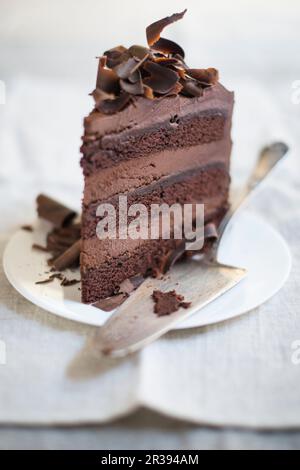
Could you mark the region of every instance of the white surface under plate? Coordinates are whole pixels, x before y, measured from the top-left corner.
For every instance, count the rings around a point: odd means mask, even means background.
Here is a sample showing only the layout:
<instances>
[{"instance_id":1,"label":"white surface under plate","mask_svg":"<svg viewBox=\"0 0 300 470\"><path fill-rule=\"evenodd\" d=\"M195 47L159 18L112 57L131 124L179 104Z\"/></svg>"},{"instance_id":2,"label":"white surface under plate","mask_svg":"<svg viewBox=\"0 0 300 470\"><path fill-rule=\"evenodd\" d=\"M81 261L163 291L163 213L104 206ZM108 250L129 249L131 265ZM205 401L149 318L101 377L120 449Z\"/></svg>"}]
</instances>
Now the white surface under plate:
<instances>
[{"instance_id":1,"label":"white surface under plate","mask_svg":"<svg viewBox=\"0 0 300 470\"><path fill-rule=\"evenodd\" d=\"M281 236L269 225L260 218L248 211L244 210L237 214L228 227L222 241L219 253L219 261L248 269L248 276L236 286L177 326L178 329L197 327L219 322L242 314L260 305L274 295L283 285L287 279L291 268L291 258L288 246ZM45 260L50 256L32 249L33 242L44 244L45 234L50 227L45 223L37 222L34 226L34 232L19 230L12 236L6 247L3 260L5 273L9 281L18 292L33 303L57 315L76 321L92 325L101 326L113 312L107 313L89 305L81 304L79 284L67 287L60 287L60 281L56 279L52 282L47 284L34 284L38 280L47 279L46 271L50 271ZM68 278L79 277L79 272L66 272Z\"/></svg>"}]
</instances>

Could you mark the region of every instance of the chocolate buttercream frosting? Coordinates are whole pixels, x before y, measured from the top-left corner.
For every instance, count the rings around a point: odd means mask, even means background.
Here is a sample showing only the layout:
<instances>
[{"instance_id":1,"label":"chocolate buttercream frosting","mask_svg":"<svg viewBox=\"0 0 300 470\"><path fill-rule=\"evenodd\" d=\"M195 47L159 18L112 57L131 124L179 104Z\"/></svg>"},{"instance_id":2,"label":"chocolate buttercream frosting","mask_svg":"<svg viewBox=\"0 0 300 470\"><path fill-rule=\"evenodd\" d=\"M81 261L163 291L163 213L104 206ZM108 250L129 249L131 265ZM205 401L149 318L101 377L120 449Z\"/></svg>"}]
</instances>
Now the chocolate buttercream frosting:
<instances>
[{"instance_id":1,"label":"chocolate buttercream frosting","mask_svg":"<svg viewBox=\"0 0 300 470\"><path fill-rule=\"evenodd\" d=\"M215 68L201 69L189 69L184 61L185 53L181 46L170 40L160 37L161 33L165 27L183 18L187 10L164 18L153 23L146 28L148 47L134 45L130 47L118 46L108 50L99 59L98 71L95 90L91 94L95 101L95 109L104 114L113 114L122 110L137 96L144 96L151 100L157 97L182 94L189 97L198 97L203 95L203 89L215 85L218 81L218 72Z\"/></svg>"}]
</instances>

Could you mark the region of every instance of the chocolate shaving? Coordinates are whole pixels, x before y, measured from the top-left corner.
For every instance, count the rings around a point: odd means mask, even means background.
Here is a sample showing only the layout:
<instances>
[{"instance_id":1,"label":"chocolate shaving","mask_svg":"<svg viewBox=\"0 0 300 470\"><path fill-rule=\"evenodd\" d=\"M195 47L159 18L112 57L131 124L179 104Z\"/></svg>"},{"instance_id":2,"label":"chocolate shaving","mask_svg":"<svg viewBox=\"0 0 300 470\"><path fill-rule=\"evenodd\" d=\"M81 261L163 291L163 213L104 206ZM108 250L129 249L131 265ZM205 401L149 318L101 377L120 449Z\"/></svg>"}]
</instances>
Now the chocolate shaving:
<instances>
[{"instance_id":1,"label":"chocolate shaving","mask_svg":"<svg viewBox=\"0 0 300 470\"><path fill-rule=\"evenodd\" d=\"M106 59L106 61L105 66L106 64L109 68L113 68L115 67L126 59L130 57L130 53L129 52L125 47L120 45L105 52L104 55Z\"/></svg>"},{"instance_id":2,"label":"chocolate shaving","mask_svg":"<svg viewBox=\"0 0 300 470\"><path fill-rule=\"evenodd\" d=\"M35 243L33 244L32 245L32 249L33 249L44 252L49 252L48 248L43 246L36 243Z\"/></svg>"},{"instance_id":3,"label":"chocolate shaving","mask_svg":"<svg viewBox=\"0 0 300 470\"><path fill-rule=\"evenodd\" d=\"M57 258L51 261L51 265L55 270L60 271L73 266L77 264L79 259L80 254L81 240L78 240L70 247Z\"/></svg>"},{"instance_id":4,"label":"chocolate shaving","mask_svg":"<svg viewBox=\"0 0 300 470\"><path fill-rule=\"evenodd\" d=\"M166 54L170 54L174 55L177 54L184 59L185 55L184 50L178 44L173 41L164 38L160 38L156 43L151 46L154 50L165 53Z\"/></svg>"},{"instance_id":5,"label":"chocolate shaving","mask_svg":"<svg viewBox=\"0 0 300 470\"><path fill-rule=\"evenodd\" d=\"M173 23L183 18L187 10L185 9L184 11L180 13L176 13L168 17L166 17L151 24L146 28L146 33L147 41L149 46L153 46L160 38L160 34L163 30L164 28Z\"/></svg>"},{"instance_id":6,"label":"chocolate shaving","mask_svg":"<svg viewBox=\"0 0 300 470\"><path fill-rule=\"evenodd\" d=\"M216 226L215 223L211 222L209 223L207 223L204 227L204 236L205 240L209 239L213 240L212 239L216 240L218 237L218 231Z\"/></svg>"},{"instance_id":7,"label":"chocolate shaving","mask_svg":"<svg viewBox=\"0 0 300 470\"><path fill-rule=\"evenodd\" d=\"M174 312L179 310L180 307L189 308L191 304L190 302L184 302L184 296L177 294L175 290L167 292L163 292L158 290L153 290L152 296L154 303L154 312L159 316L163 316L168 315Z\"/></svg>"},{"instance_id":8,"label":"chocolate shaving","mask_svg":"<svg viewBox=\"0 0 300 470\"><path fill-rule=\"evenodd\" d=\"M103 61L101 57L99 60L97 77L96 84L96 89L99 89L109 94L118 94L120 89L119 84L119 78L117 74L113 69L107 68L103 65Z\"/></svg>"},{"instance_id":9,"label":"chocolate shaving","mask_svg":"<svg viewBox=\"0 0 300 470\"><path fill-rule=\"evenodd\" d=\"M187 10L164 18L147 27L146 32L149 48L138 45L133 45L128 49L123 46L118 46L105 52L99 59L97 82L95 90L91 93L95 102L95 109L104 114L113 114L123 110L129 104L131 96L143 95L148 99L154 99L162 95L167 96L182 94L189 97L201 97L204 89L217 83L218 79L218 72L214 68L204 69L189 69L184 61L184 51L178 44L173 41L160 37L161 31L167 26L182 18ZM95 137L85 136L86 142ZM133 106L136 101L132 100Z\"/></svg>"},{"instance_id":10,"label":"chocolate shaving","mask_svg":"<svg viewBox=\"0 0 300 470\"><path fill-rule=\"evenodd\" d=\"M102 101L108 99L114 99L115 97L115 95L110 93L107 93L102 90L98 88L97 88L90 93L90 97L91 95L94 99L96 106L97 107L101 102Z\"/></svg>"},{"instance_id":11,"label":"chocolate shaving","mask_svg":"<svg viewBox=\"0 0 300 470\"><path fill-rule=\"evenodd\" d=\"M107 312L111 311L120 306L128 297L125 293L121 293L105 299L104 299L97 301L91 305L97 308L98 308Z\"/></svg>"},{"instance_id":12,"label":"chocolate shaving","mask_svg":"<svg viewBox=\"0 0 300 470\"><path fill-rule=\"evenodd\" d=\"M60 285L65 287L72 286L81 282L80 280L76 279L71 279L63 278L62 283L61 281Z\"/></svg>"},{"instance_id":13,"label":"chocolate shaving","mask_svg":"<svg viewBox=\"0 0 300 470\"><path fill-rule=\"evenodd\" d=\"M149 86L154 92L161 94L165 94L169 92L175 85L179 78L177 73L173 70L162 66L153 62L146 62L144 66L144 70L146 70L150 75L150 77L146 77L143 81L145 85Z\"/></svg>"},{"instance_id":14,"label":"chocolate shaving","mask_svg":"<svg viewBox=\"0 0 300 470\"><path fill-rule=\"evenodd\" d=\"M134 45L129 48L129 50L130 54L134 57L140 60L146 59L145 58L146 56L150 54L150 50L145 47L137 45Z\"/></svg>"},{"instance_id":15,"label":"chocolate shaving","mask_svg":"<svg viewBox=\"0 0 300 470\"><path fill-rule=\"evenodd\" d=\"M30 225L25 225L21 226L21 229L25 231L32 232L33 232L33 227Z\"/></svg>"},{"instance_id":16,"label":"chocolate shaving","mask_svg":"<svg viewBox=\"0 0 300 470\"><path fill-rule=\"evenodd\" d=\"M141 78L139 79L141 80L134 82L136 83L130 83L129 81L120 79L120 82L121 88L126 92L133 95L142 95L144 92L144 90Z\"/></svg>"},{"instance_id":17,"label":"chocolate shaving","mask_svg":"<svg viewBox=\"0 0 300 470\"><path fill-rule=\"evenodd\" d=\"M49 283L53 281L53 278L49 277L49 278L39 281L36 281L35 284L45 284Z\"/></svg>"},{"instance_id":18,"label":"chocolate shaving","mask_svg":"<svg viewBox=\"0 0 300 470\"><path fill-rule=\"evenodd\" d=\"M125 92L124 91L121 95L116 98L112 100L105 100L100 102L96 107L97 110L105 114L113 114L117 112L122 110L127 104L130 100L130 94Z\"/></svg>"},{"instance_id":19,"label":"chocolate shaving","mask_svg":"<svg viewBox=\"0 0 300 470\"><path fill-rule=\"evenodd\" d=\"M186 69L186 74L195 79L200 83L204 85L214 85L218 82L219 78L219 73L217 72L219 71L214 68L210 68L206 69Z\"/></svg>"},{"instance_id":20,"label":"chocolate shaving","mask_svg":"<svg viewBox=\"0 0 300 470\"><path fill-rule=\"evenodd\" d=\"M127 61L123 62L116 67L114 69L116 73L120 79L127 79L136 69L137 71L137 65L141 64L136 59L131 57Z\"/></svg>"},{"instance_id":21,"label":"chocolate shaving","mask_svg":"<svg viewBox=\"0 0 300 470\"><path fill-rule=\"evenodd\" d=\"M165 96L170 96L177 95L182 91L183 87L181 84L182 83L177 82L174 86Z\"/></svg>"},{"instance_id":22,"label":"chocolate shaving","mask_svg":"<svg viewBox=\"0 0 300 470\"><path fill-rule=\"evenodd\" d=\"M194 97L199 97L203 95L203 89L196 81L192 80L184 80L186 81L181 81L182 87L183 85L182 92L184 95Z\"/></svg>"},{"instance_id":23,"label":"chocolate shaving","mask_svg":"<svg viewBox=\"0 0 300 470\"><path fill-rule=\"evenodd\" d=\"M52 223L56 227L63 227L69 224L73 220L76 215L76 212L69 208L63 205L49 197L41 194L37 198L37 210L39 217L44 219Z\"/></svg>"}]
</instances>

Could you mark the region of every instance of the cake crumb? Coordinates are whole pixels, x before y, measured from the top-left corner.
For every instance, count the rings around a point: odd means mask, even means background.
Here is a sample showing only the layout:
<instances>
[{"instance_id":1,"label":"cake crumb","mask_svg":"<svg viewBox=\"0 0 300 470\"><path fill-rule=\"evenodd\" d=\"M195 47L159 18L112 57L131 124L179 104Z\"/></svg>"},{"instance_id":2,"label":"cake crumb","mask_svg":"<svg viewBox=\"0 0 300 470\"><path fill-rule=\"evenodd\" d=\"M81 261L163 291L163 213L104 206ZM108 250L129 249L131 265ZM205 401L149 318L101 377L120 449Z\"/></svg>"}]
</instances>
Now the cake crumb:
<instances>
[{"instance_id":1,"label":"cake crumb","mask_svg":"<svg viewBox=\"0 0 300 470\"><path fill-rule=\"evenodd\" d=\"M176 291L174 290L167 292L162 292L158 290L153 290L152 297L154 301L154 313L160 316L168 315L175 312L179 310L180 307L189 308L192 302L185 302L183 296L176 293Z\"/></svg>"}]
</instances>

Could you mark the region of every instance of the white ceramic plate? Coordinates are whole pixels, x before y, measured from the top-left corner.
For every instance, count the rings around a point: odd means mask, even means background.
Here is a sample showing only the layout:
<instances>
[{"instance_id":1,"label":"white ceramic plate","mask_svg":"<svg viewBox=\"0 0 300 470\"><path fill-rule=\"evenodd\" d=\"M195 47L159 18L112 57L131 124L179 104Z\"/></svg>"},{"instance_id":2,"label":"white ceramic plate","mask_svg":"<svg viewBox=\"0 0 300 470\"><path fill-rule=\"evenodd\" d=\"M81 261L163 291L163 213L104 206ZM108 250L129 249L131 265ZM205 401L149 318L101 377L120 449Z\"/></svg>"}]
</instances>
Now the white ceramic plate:
<instances>
[{"instance_id":1,"label":"white ceramic plate","mask_svg":"<svg viewBox=\"0 0 300 470\"><path fill-rule=\"evenodd\" d=\"M219 253L219 260L224 263L246 268L249 275L235 287L205 307L177 326L176 329L198 327L222 321L242 314L260 305L274 295L283 285L288 277L291 266L291 258L288 246L279 234L263 220L248 211L240 211L231 222L224 235ZM46 279L48 268L46 262L48 255L31 249L32 243L44 243L45 235L50 226L39 221L35 224L33 233L20 230L13 235L6 247L3 260L5 273L10 283L26 298L35 304L57 315L76 321L92 325L101 326L112 313L104 312L91 306L80 303L80 297L79 284L67 287L61 287L57 279L48 284L35 284L36 280ZM67 272L67 278L79 277L79 272Z\"/></svg>"}]
</instances>

